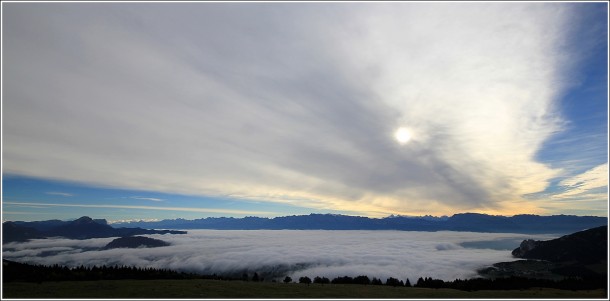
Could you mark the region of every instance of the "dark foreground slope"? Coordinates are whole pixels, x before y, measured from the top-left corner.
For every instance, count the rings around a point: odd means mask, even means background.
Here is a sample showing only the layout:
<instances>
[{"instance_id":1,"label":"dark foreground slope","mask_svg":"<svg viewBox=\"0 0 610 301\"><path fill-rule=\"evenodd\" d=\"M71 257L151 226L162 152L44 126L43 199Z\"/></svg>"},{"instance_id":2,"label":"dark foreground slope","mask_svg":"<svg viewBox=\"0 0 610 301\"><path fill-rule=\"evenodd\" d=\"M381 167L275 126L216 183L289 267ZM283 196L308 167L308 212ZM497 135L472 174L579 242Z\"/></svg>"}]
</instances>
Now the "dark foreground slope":
<instances>
[{"instance_id":1,"label":"dark foreground slope","mask_svg":"<svg viewBox=\"0 0 610 301\"><path fill-rule=\"evenodd\" d=\"M123 266L101 266L87 267L83 266L70 268L57 265L50 266L34 265L3 260L3 285L14 283L45 283L66 282L71 283L67 287L74 286L74 289L79 290L76 282L118 280L153 280L157 279L174 280L200 279L230 281L241 283L248 281L258 283L266 281L255 273L250 277L246 274L242 277L238 278L215 275L206 275L161 269ZM370 286L377 287L381 286L399 288L408 287L460 290L461 291L481 291L492 290L496 291L517 290L526 290L534 288L541 288L577 291L587 291L607 288L607 283L587 279L567 278L556 281L547 279L536 279L520 277L514 277L491 279L478 278L470 279L458 279L451 281L421 277L413 284L408 280L404 281L391 277L384 282L380 279L374 278L370 279L366 274L356 277L344 276L331 279L324 277L314 277L313 281L307 277L302 277L297 281L302 285L319 284L333 286L352 285L355 289L359 286ZM288 284L294 281L287 275L282 282ZM278 283L277 279L266 279L267 283ZM224 295L228 297L232 295Z\"/></svg>"},{"instance_id":2,"label":"dark foreground slope","mask_svg":"<svg viewBox=\"0 0 610 301\"><path fill-rule=\"evenodd\" d=\"M542 288L538 288L522 290L500 290L464 291L452 289L441 289L368 285L332 284L334 285L283 283L206 280L198 279L186 280L120 280L45 282L40 284L20 282L7 283L3 285L3 297L8 298L57 298L61 299L74 298L82 299L87 298L99 298L103 299L114 298L122 299L131 298L144 298L148 299L157 298L169 299L180 298L200 299L207 298L297 298L301 299L308 298L392 298L396 299L409 298L423 299L428 298L459 299L534 298L556 299L563 298L575 299L594 298L600 299L608 297L604 289L574 291Z\"/></svg>"}]
</instances>

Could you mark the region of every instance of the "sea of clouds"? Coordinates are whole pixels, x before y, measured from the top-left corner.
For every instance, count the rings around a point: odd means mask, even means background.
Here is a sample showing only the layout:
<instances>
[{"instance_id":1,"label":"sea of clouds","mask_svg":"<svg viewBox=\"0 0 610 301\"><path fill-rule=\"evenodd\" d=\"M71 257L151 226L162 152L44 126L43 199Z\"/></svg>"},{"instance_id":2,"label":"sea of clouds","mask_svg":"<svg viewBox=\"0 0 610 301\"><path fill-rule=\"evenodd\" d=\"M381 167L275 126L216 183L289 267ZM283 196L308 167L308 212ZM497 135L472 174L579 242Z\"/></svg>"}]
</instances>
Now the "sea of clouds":
<instances>
[{"instance_id":1,"label":"sea of clouds","mask_svg":"<svg viewBox=\"0 0 610 301\"><path fill-rule=\"evenodd\" d=\"M68 266L117 265L133 265L141 267L167 268L176 270L209 274L240 276L244 273L251 275L256 272L267 280L290 276L294 279L304 276L324 276L331 279L340 276L352 276L365 275L385 280L390 277L414 280L420 277L431 277L446 280L474 277L477 269L499 262L516 260L510 255L510 249L500 249L495 242L505 245L508 240L514 240L516 248L522 239L551 239L551 235L536 235L501 233L483 233L443 231L433 232L383 231L265 230L189 230L187 234L179 235L159 234L146 236L170 242L170 247L100 250L115 238L101 238L82 240L75 240L59 238L33 240L22 243L11 243L3 245L3 259L39 264L59 264ZM467 248L468 242L476 242L477 248Z\"/></svg>"}]
</instances>

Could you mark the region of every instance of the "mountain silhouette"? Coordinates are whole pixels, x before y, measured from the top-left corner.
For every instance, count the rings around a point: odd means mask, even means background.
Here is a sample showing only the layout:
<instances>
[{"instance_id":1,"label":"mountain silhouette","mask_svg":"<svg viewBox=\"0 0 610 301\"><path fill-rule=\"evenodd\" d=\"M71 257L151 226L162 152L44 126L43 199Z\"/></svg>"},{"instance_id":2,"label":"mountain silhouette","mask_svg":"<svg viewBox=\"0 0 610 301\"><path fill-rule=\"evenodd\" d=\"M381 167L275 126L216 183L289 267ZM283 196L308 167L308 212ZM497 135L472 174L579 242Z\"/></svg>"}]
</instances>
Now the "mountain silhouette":
<instances>
[{"instance_id":1,"label":"mountain silhouette","mask_svg":"<svg viewBox=\"0 0 610 301\"><path fill-rule=\"evenodd\" d=\"M607 259L608 249L608 226L602 226L578 232L555 239L546 241L542 241L526 240L521 243L520 247L513 250L512 255L519 258L545 260L553 262L574 261L585 263L594 263Z\"/></svg>"},{"instance_id":2,"label":"mountain silhouette","mask_svg":"<svg viewBox=\"0 0 610 301\"><path fill-rule=\"evenodd\" d=\"M24 241L31 239L35 239L44 238L44 235L34 228L30 227L20 226L12 222L6 222L2 224L3 235L2 238L3 243L15 241L19 242Z\"/></svg>"},{"instance_id":3,"label":"mountain silhouette","mask_svg":"<svg viewBox=\"0 0 610 301\"><path fill-rule=\"evenodd\" d=\"M103 237L110 237L117 231L106 223L105 222L95 221L89 217L84 216L76 220L55 227L46 232L50 236L59 236L76 239L96 238Z\"/></svg>"},{"instance_id":4,"label":"mountain silhouette","mask_svg":"<svg viewBox=\"0 0 610 301\"><path fill-rule=\"evenodd\" d=\"M244 230L267 229L273 230L284 229L309 230L382 230L429 231L441 231L445 230L458 231L509 233L543 233L564 234L600 226L607 225L607 219L602 217L560 215L548 216L528 215L502 216L471 213L462 213L447 217L440 217L422 216L418 217L404 216L391 216L383 218L373 218L333 214L318 214L286 216L273 218L249 217L240 218L214 217L190 220L182 219L165 220L154 222L135 222L114 224L113 226L135 226L147 228L178 229L199 229Z\"/></svg>"},{"instance_id":5,"label":"mountain silhouette","mask_svg":"<svg viewBox=\"0 0 610 301\"><path fill-rule=\"evenodd\" d=\"M111 226L103 219L94 219L84 216L73 221L62 221L56 220L29 222L3 222L3 243L14 241L22 241L35 238L45 238L58 236L73 239L82 239L112 237L119 237L146 234L185 234L187 231L167 230L155 230L143 229L138 227L132 228L115 228Z\"/></svg>"},{"instance_id":6,"label":"mountain silhouette","mask_svg":"<svg viewBox=\"0 0 610 301\"><path fill-rule=\"evenodd\" d=\"M139 236L132 236L130 237L123 237L115 239L106 245L103 249L126 248L143 248L141 247L149 248L158 247L169 246L170 244L162 240Z\"/></svg>"},{"instance_id":7,"label":"mountain silhouette","mask_svg":"<svg viewBox=\"0 0 610 301\"><path fill-rule=\"evenodd\" d=\"M563 277L583 279L587 282L607 283L608 226L601 226L563 236L558 238L546 241L524 240L519 247L512 251L513 256L523 260L496 263L491 266L478 270L479 274L488 278L521 277L548 279L557 279Z\"/></svg>"}]
</instances>

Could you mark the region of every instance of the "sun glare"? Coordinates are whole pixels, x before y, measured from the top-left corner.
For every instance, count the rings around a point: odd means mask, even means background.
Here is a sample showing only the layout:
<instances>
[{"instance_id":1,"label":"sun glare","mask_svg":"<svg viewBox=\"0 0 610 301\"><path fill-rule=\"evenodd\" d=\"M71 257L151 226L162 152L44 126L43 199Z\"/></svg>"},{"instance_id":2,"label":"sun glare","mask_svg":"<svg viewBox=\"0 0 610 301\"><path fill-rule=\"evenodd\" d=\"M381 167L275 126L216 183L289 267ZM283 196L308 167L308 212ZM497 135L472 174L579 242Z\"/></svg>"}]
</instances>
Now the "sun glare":
<instances>
[{"instance_id":1,"label":"sun glare","mask_svg":"<svg viewBox=\"0 0 610 301\"><path fill-rule=\"evenodd\" d=\"M407 143L411 140L411 135L410 131L407 128L401 127L395 132L395 138L398 142L399 144L403 145Z\"/></svg>"}]
</instances>

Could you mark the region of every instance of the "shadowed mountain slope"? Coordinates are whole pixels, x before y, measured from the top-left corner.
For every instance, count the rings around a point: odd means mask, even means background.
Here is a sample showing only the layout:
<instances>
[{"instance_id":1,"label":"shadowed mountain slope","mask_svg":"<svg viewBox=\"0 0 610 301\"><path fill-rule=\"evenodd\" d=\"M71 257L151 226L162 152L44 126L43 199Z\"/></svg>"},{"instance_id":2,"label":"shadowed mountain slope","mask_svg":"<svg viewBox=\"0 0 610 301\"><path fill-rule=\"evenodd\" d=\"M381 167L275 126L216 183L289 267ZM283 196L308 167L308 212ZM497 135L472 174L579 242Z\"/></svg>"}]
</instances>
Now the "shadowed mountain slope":
<instances>
[{"instance_id":1,"label":"shadowed mountain slope","mask_svg":"<svg viewBox=\"0 0 610 301\"><path fill-rule=\"evenodd\" d=\"M62 221L56 220L32 222L7 222L3 223L3 243L15 241L23 241L35 238L42 238L59 236L74 239L102 238L103 237L117 237L147 234L185 234L185 231L169 230L153 230L138 228L115 228L108 225L105 219L94 219L85 216L73 221Z\"/></svg>"},{"instance_id":2,"label":"shadowed mountain slope","mask_svg":"<svg viewBox=\"0 0 610 301\"><path fill-rule=\"evenodd\" d=\"M575 261L585 263L594 263L607 259L608 251L608 226L602 226L578 232L555 239L546 241L542 241L526 240L521 243L520 247L513 250L512 255L520 258L545 260L553 262L570 261Z\"/></svg>"}]
</instances>

